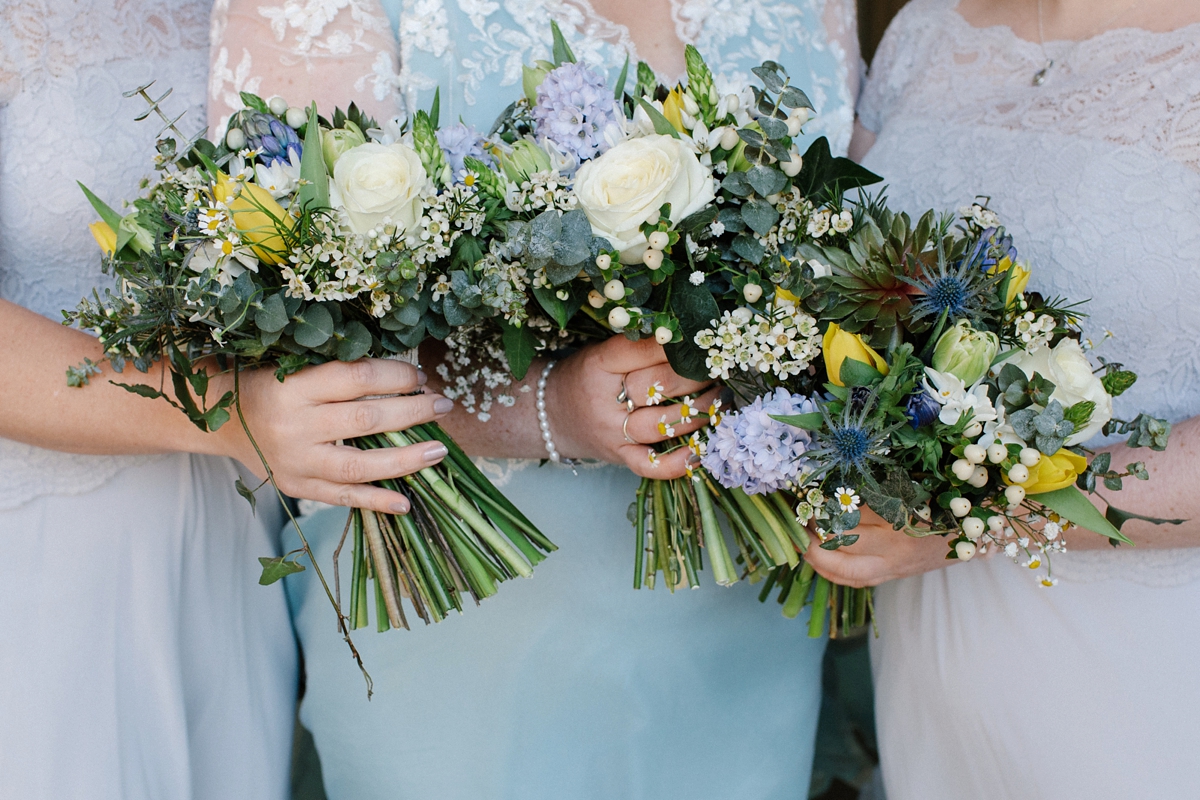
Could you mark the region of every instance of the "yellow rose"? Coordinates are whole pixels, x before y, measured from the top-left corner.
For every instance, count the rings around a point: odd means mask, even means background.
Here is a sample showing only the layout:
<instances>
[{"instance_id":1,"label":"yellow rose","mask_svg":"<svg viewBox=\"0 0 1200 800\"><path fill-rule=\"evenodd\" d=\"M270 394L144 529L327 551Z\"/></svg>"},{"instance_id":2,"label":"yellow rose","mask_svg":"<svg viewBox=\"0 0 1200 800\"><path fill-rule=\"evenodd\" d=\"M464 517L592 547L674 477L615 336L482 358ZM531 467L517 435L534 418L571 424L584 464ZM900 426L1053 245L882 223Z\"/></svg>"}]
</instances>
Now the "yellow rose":
<instances>
[{"instance_id":1,"label":"yellow rose","mask_svg":"<svg viewBox=\"0 0 1200 800\"><path fill-rule=\"evenodd\" d=\"M111 227L105 221L98 221L89 225L89 229L99 246L106 256L110 257L114 254L117 239L116 234Z\"/></svg>"},{"instance_id":2,"label":"yellow rose","mask_svg":"<svg viewBox=\"0 0 1200 800\"><path fill-rule=\"evenodd\" d=\"M1029 495L1054 491L1068 487L1074 484L1078 475L1086 470L1088 465L1085 458L1065 449L1061 449L1051 456L1043 456L1035 466L1029 468L1029 479L1021 485ZM1006 482L1011 483L1005 476Z\"/></svg>"},{"instance_id":3,"label":"yellow rose","mask_svg":"<svg viewBox=\"0 0 1200 800\"><path fill-rule=\"evenodd\" d=\"M862 340L859 335L842 331L837 324L831 322L823 338L823 355L830 382L838 386L843 386L840 376L841 364L848 358L870 365L883 374L887 375L889 368L884 358Z\"/></svg>"},{"instance_id":4,"label":"yellow rose","mask_svg":"<svg viewBox=\"0 0 1200 800\"><path fill-rule=\"evenodd\" d=\"M1006 297L1006 306L1012 305L1015 299L1024 293L1031 275L1031 270L1027 267L1018 264L1014 265L1010 258L1006 257L990 270L990 274L1003 273L1012 269L1012 276L1008 285Z\"/></svg>"},{"instance_id":5,"label":"yellow rose","mask_svg":"<svg viewBox=\"0 0 1200 800\"><path fill-rule=\"evenodd\" d=\"M279 232L280 225L290 230L294 223L292 217L277 202L266 189L250 183L241 183L239 192L235 183L222 173L213 189L214 199L226 204L229 209L236 229L251 246L252 251L261 260L269 264L281 264L287 259L287 246Z\"/></svg>"}]
</instances>

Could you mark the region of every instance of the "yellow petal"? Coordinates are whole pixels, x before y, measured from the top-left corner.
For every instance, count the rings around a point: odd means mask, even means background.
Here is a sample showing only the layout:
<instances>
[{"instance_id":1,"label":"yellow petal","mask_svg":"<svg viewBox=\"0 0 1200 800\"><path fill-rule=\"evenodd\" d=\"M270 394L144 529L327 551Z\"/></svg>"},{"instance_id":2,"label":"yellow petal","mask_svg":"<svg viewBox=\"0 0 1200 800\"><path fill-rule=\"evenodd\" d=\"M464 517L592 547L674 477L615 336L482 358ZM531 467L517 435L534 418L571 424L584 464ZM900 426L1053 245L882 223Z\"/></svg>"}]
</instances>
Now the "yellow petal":
<instances>
[{"instance_id":1,"label":"yellow petal","mask_svg":"<svg viewBox=\"0 0 1200 800\"><path fill-rule=\"evenodd\" d=\"M110 257L115 253L116 239L116 234L111 227L105 221L97 221L89 225L89 229L98 245L105 255Z\"/></svg>"},{"instance_id":2,"label":"yellow petal","mask_svg":"<svg viewBox=\"0 0 1200 800\"><path fill-rule=\"evenodd\" d=\"M241 183L241 191L237 193L237 185L226 175L222 173L213 189L215 199L226 204L230 211L235 227L250 244L253 252L260 260L270 264L279 264L285 262L287 255L287 246L280 232L281 228L289 231L294 223L292 218L265 189L250 183Z\"/></svg>"}]
</instances>

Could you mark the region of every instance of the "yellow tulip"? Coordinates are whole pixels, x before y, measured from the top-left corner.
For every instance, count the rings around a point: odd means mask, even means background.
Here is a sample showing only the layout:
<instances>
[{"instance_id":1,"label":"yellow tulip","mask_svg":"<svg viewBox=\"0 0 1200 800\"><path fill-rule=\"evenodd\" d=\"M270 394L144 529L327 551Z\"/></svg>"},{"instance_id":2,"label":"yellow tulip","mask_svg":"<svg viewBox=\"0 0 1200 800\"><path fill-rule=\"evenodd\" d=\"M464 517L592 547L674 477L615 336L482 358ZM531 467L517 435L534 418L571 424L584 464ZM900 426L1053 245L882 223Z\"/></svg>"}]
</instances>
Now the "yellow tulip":
<instances>
[{"instance_id":1,"label":"yellow tulip","mask_svg":"<svg viewBox=\"0 0 1200 800\"><path fill-rule=\"evenodd\" d=\"M830 382L838 386L843 386L840 376L841 364L848 358L870 365L883 374L887 375L889 368L884 358L866 343L859 335L845 332L836 323L830 323L823 339L823 355Z\"/></svg>"},{"instance_id":2,"label":"yellow tulip","mask_svg":"<svg viewBox=\"0 0 1200 800\"><path fill-rule=\"evenodd\" d=\"M105 255L110 257L114 254L117 239L116 234L111 227L105 221L97 221L89 225L89 229L98 245Z\"/></svg>"},{"instance_id":3,"label":"yellow tulip","mask_svg":"<svg viewBox=\"0 0 1200 800\"><path fill-rule=\"evenodd\" d=\"M682 91L678 86L669 93L667 98L663 102L663 115L674 128L681 133L685 130L683 125L681 113L684 109L684 104Z\"/></svg>"},{"instance_id":4,"label":"yellow tulip","mask_svg":"<svg viewBox=\"0 0 1200 800\"><path fill-rule=\"evenodd\" d=\"M1012 262L1010 258L1006 257L999 261L997 265L990 270L989 274L1004 273L1012 269L1012 276L1009 282L1006 297L1006 306L1012 305L1015 299L1025 291L1031 275L1031 270L1027 267Z\"/></svg>"},{"instance_id":5,"label":"yellow tulip","mask_svg":"<svg viewBox=\"0 0 1200 800\"><path fill-rule=\"evenodd\" d=\"M240 193L237 185L228 176L221 174L217 183L213 188L214 198L226 204L230 211L235 227L245 240L249 242L255 255L264 262L271 264L281 264L287 259L287 246L279 231L280 226L290 230L294 223L292 217L276 201L266 189L250 183L240 183Z\"/></svg>"},{"instance_id":6,"label":"yellow tulip","mask_svg":"<svg viewBox=\"0 0 1200 800\"><path fill-rule=\"evenodd\" d=\"M1051 456L1043 456L1035 466L1029 468L1029 479L1020 484L1029 495L1054 491L1068 487L1074 484L1079 474L1085 471L1088 465L1086 458L1065 449L1061 449ZM1006 477L1006 482L1011 483Z\"/></svg>"}]
</instances>

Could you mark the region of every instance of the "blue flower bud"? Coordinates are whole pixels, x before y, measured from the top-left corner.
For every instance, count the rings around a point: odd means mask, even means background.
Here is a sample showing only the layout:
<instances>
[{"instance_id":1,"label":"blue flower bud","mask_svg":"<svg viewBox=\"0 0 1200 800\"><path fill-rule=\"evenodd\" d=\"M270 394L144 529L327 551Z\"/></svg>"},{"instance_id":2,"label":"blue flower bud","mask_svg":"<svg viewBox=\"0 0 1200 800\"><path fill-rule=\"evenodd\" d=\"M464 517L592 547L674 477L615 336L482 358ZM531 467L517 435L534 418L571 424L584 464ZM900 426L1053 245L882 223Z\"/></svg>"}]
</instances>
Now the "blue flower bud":
<instances>
[{"instance_id":1,"label":"blue flower bud","mask_svg":"<svg viewBox=\"0 0 1200 800\"><path fill-rule=\"evenodd\" d=\"M906 413L913 428L917 429L930 424L938 418L941 408L937 400L923 389L911 394L908 399L906 407Z\"/></svg>"}]
</instances>

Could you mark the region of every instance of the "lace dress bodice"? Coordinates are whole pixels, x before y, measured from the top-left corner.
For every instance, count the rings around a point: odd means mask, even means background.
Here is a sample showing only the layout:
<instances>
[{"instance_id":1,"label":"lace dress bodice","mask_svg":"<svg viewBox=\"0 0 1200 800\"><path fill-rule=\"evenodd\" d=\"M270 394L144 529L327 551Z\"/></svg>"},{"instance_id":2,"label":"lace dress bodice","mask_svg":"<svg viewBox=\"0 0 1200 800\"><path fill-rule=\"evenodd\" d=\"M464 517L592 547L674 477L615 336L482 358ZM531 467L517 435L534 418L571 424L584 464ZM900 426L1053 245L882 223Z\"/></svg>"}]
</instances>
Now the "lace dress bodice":
<instances>
[{"instance_id":1,"label":"lace dress bodice","mask_svg":"<svg viewBox=\"0 0 1200 800\"><path fill-rule=\"evenodd\" d=\"M521 93L521 65L550 57L552 46L550 19L557 21L579 60L617 73L628 56L633 64L639 59L628 29L601 16L584 0L284 0L216 0L213 29L213 72L210 90L214 119L241 108L237 92L267 87L285 94L289 71L318 69L335 71L336 80L322 79L323 86L343 86L336 98L342 106L351 98L379 114L398 100L408 110L427 107L440 85L442 120L460 119L485 130L504 107ZM834 152L844 153L848 146L858 85L859 62L853 0L670 0L678 38L699 48L717 72L719 88L739 88L751 79L750 69L768 58L780 62L812 99L819 116L806 130L811 136L828 135ZM389 21L398 37L381 36ZM661 76L672 82L681 76Z\"/></svg>"},{"instance_id":2,"label":"lace dress bodice","mask_svg":"<svg viewBox=\"0 0 1200 800\"><path fill-rule=\"evenodd\" d=\"M140 99L122 99L122 93L155 79L157 90L175 89L165 106L176 113L189 109L183 123L189 133L203 124L202 102L207 69L209 2L198 0L8 0L0 5L0 296L57 320L95 287L106 285L99 252L86 226L97 217L74 182L81 181L113 205L136 195L138 180L149 172L157 126L133 121L145 106ZM12 508L42 494L74 494L93 490L135 458L59 454L0 438L0 509Z\"/></svg>"},{"instance_id":3,"label":"lace dress bodice","mask_svg":"<svg viewBox=\"0 0 1200 800\"><path fill-rule=\"evenodd\" d=\"M1126 419L1143 410L1176 422L1200 413L1200 218L1195 206L1200 194L1200 24L1163 34L1134 29L1113 30L1082 42L1046 42L1046 51L1057 62L1045 84L1034 87L1030 79L1046 60L1038 44L1021 40L1007 27L974 28L954 10L958 0L913 0L897 16L879 48L858 110L863 124L878 135L864 165L887 178L889 203L914 213L930 207L952 210L983 194L1014 236L1021 255L1033 263L1031 288L1050 296L1087 299L1085 329L1101 356L1125 364L1140 376L1136 386L1115 400L1115 415ZM1151 584L1178 583L1200 577L1200 550L1124 550L1113 552L1075 552L1054 560L1056 575L1068 580L1094 580L1118 576Z\"/></svg>"}]
</instances>

